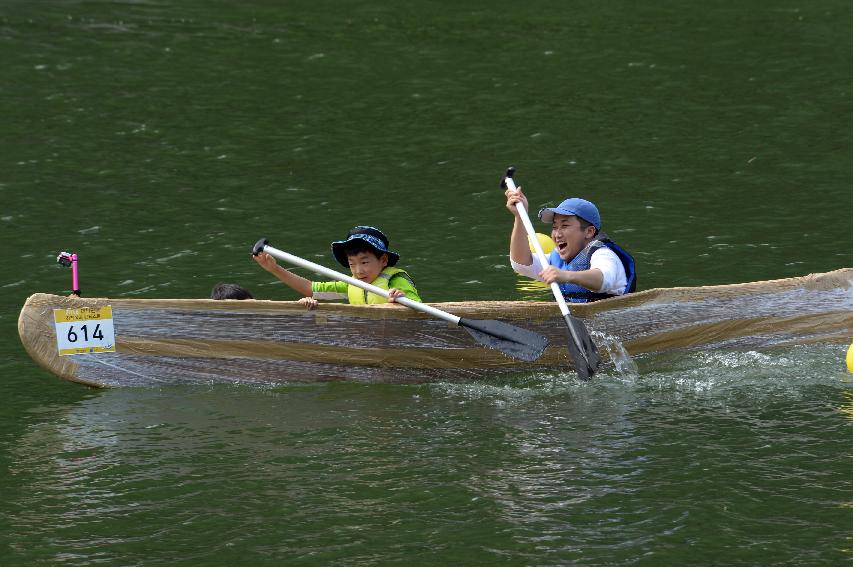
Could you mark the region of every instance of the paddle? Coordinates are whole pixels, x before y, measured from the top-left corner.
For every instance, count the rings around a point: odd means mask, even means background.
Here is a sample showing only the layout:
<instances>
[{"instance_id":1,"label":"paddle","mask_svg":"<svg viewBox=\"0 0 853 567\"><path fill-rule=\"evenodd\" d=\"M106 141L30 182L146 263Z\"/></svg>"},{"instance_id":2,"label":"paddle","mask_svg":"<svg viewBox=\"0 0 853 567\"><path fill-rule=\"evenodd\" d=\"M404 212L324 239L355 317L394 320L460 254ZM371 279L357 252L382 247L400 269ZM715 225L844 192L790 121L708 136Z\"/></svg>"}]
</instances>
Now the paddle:
<instances>
[{"instance_id":1,"label":"paddle","mask_svg":"<svg viewBox=\"0 0 853 567\"><path fill-rule=\"evenodd\" d=\"M425 304L400 296L395 302L462 327L482 345L502 352L515 358L527 361L534 361L542 354L549 341L546 337L500 321L490 320L476 320L461 318ZM253 247L253 256L265 252L278 259L310 270L323 275L358 287L372 293L388 298L390 293L386 290L340 273L270 246L267 239L261 239Z\"/></svg>"},{"instance_id":2,"label":"paddle","mask_svg":"<svg viewBox=\"0 0 853 567\"><path fill-rule=\"evenodd\" d=\"M571 314L557 283L551 283L550 287L566 322L569 333L568 349L575 366L579 379L588 380L596 371L600 363L600 356L583 322ZM521 202L516 204L519 215L542 266L547 266L548 262L525 208ZM509 167L501 187L506 187L513 191L518 191L513 179L515 167Z\"/></svg>"}]
</instances>

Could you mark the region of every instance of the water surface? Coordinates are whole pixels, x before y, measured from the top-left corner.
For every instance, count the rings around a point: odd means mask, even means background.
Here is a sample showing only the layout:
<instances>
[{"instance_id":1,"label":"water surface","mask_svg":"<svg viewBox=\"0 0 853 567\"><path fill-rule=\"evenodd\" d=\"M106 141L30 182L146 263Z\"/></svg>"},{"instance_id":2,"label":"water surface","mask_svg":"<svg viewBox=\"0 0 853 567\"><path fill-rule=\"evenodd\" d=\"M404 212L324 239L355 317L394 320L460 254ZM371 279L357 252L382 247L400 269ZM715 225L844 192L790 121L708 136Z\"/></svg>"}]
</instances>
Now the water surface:
<instances>
[{"instance_id":1,"label":"water surface","mask_svg":"<svg viewBox=\"0 0 853 567\"><path fill-rule=\"evenodd\" d=\"M21 347L14 326L23 300L33 292L68 293L71 275L53 261L60 250L78 251L84 295L118 297L205 297L217 281L237 281L263 299L297 297L249 261L249 248L263 235L278 247L334 268L327 245L361 223L383 227L427 301L542 298L520 287L506 259L510 219L497 182L511 163L535 210L576 194L599 204L606 232L639 258L640 288L731 283L787 277L853 266L851 230L851 18L847 4L836 0L685 3L665 1L652 5L482 2L134 2L5 0L0 7L0 170L2 274L0 278L0 518L0 564L490 564L636 564L831 565L850 559L853 388L842 363L846 345L816 345L758 352L704 351L639 357L639 377L626 379L609 369L589 385L564 372L461 385L403 386L308 385L269 389L224 386L94 391L61 381L34 366Z\"/></svg>"}]
</instances>

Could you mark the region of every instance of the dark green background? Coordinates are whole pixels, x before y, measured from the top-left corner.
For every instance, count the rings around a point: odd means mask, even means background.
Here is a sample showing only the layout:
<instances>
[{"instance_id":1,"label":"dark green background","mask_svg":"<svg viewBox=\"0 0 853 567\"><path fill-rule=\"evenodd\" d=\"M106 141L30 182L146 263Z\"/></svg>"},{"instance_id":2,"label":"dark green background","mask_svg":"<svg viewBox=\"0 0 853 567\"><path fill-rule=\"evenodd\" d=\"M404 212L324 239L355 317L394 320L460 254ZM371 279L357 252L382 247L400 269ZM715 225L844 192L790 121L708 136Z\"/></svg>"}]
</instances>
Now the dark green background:
<instances>
[{"instance_id":1,"label":"dark green background","mask_svg":"<svg viewBox=\"0 0 853 567\"><path fill-rule=\"evenodd\" d=\"M534 209L577 194L600 205L605 230L638 257L641 289L773 279L851 266L852 16L846 1L538 2L181 1L137 2L4 0L0 5L0 289L0 563L133 564L604 564L833 564L850 557L851 384L842 364L845 344L759 353L712 352L642 358L637 381L607 373L587 387L567 376L530 376L499 384L417 387L299 386L279 389L209 388L96 392L57 380L35 366L20 346L14 324L23 301L33 292L68 293L71 274L54 263L60 249L79 252L82 289L87 296L204 297L216 281L238 281L262 299L296 298L248 260L250 247L263 235L279 248L334 267L327 245L358 223L380 225L428 301L544 297L519 288L505 257L511 223L498 183L505 167L513 163Z\"/></svg>"}]
</instances>

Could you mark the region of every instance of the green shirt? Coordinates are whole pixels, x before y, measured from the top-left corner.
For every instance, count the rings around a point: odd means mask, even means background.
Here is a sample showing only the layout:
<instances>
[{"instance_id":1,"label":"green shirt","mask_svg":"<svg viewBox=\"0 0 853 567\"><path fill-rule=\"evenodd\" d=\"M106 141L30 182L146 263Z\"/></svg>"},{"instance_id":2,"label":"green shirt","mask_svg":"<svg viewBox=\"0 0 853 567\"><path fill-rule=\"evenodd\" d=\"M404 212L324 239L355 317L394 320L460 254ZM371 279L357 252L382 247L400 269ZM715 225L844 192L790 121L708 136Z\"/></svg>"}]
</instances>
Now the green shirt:
<instances>
[{"instance_id":1,"label":"green shirt","mask_svg":"<svg viewBox=\"0 0 853 567\"><path fill-rule=\"evenodd\" d=\"M338 281L317 282L315 281L311 283L312 296L318 300L331 300L348 299L349 286L346 282ZM396 288L403 292L408 299L419 302L422 302L417 290L413 282L404 271L393 275L388 281L387 288L383 285L377 285L383 279L380 277L372 283L378 287L385 289ZM359 289L359 292L367 294L368 292Z\"/></svg>"}]
</instances>

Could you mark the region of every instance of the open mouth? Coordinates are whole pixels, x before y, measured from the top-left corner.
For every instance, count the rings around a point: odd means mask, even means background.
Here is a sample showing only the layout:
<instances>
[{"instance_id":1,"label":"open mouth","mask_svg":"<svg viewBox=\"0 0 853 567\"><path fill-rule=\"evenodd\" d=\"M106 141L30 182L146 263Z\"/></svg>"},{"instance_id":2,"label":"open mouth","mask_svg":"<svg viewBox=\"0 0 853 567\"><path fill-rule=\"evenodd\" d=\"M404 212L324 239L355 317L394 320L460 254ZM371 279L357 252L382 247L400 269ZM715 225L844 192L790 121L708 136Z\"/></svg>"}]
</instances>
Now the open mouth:
<instances>
[{"instance_id":1,"label":"open mouth","mask_svg":"<svg viewBox=\"0 0 853 567\"><path fill-rule=\"evenodd\" d=\"M557 242L556 245L559 252L561 252L567 248L568 244L565 242Z\"/></svg>"}]
</instances>

